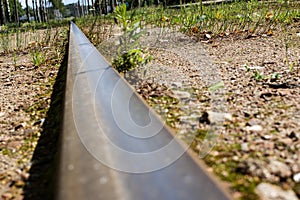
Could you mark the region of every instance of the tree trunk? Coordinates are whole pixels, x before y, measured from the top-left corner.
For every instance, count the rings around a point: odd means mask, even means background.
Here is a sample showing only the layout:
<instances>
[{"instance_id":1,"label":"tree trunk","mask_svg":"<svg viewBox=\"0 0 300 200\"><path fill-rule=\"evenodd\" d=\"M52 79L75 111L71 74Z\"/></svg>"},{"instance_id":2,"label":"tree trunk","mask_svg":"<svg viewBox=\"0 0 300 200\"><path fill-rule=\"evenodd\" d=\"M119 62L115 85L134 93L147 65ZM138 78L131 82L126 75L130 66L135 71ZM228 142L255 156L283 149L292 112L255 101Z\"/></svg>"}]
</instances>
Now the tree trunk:
<instances>
[{"instance_id":1,"label":"tree trunk","mask_svg":"<svg viewBox=\"0 0 300 200\"><path fill-rule=\"evenodd\" d=\"M83 16L82 15L82 11L80 3L80 0L78 0L78 9L79 17Z\"/></svg>"},{"instance_id":2,"label":"tree trunk","mask_svg":"<svg viewBox=\"0 0 300 200\"><path fill-rule=\"evenodd\" d=\"M89 0L85 0L87 1L87 13L89 16L90 12L90 4Z\"/></svg>"},{"instance_id":3,"label":"tree trunk","mask_svg":"<svg viewBox=\"0 0 300 200\"><path fill-rule=\"evenodd\" d=\"M105 14L108 14L108 2L107 1L109 0L103 0L104 2L104 6Z\"/></svg>"},{"instance_id":4,"label":"tree trunk","mask_svg":"<svg viewBox=\"0 0 300 200\"><path fill-rule=\"evenodd\" d=\"M15 22L19 24L19 18L17 4L17 0L14 0L14 4L15 18Z\"/></svg>"},{"instance_id":5,"label":"tree trunk","mask_svg":"<svg viewBox=\"0 0 300 200\"><path fill-rule=\"evenodd\" d=\"M35 0L35 8L36 14L37 22L41 22L40 18L40 14L37 0Z\"/></svg>"},{"instance_id":6,"label":"tree trunk","mask_svg":"<svg viewBox=\"0 0 300 200\"><path fill-rule=\"evenodd\" d=\"M32 7L34 16L34 20L37 21L36 13L35 8L36 10L35 6L35 2L36 1L32 0Z\"/></svg>"},{"instance_id":7,"label":"tree trunk","mask_svg":"<svg viewBox=\"0 0 300 200\"><path fill-rule=\"evenodd\" d=\"M91 1L92 14L95 15L95 10L94 1L92 0Z\"/></svg>"},{"instance_id":8,"label":"tree trunk","mask_svg":"<svg viewBox=\"0 0 300 200\"><path fill-rule=\"evenodd\" d=\"M99 13L97 14L102 15L103 13L103 0L99 0L97 5L97 9L96 10L98 9Z\"/></svg>"},{"instance_id":9,"label":"tree trunk","mask_svg":"<svg viewBox=\"0 0 300 200\"><path fill-rule=\"evenodd\" d=\"M11 22L11 14L10 10L9 1L8 0L4 0L4 5L6 8L5 13L7 21L7 22Z\"/></svg>"},{"instance_id":10,"label":"tree trunk","mask_svg":"<svg viewBox=\"0 0 300 200\"><path fill-rule=\"evenodd\" d=\"M82 12L81 10L82 14L82 17L86 16L85 15L85 4L84 0L82 0L81 3L82 5L81 6Z\"/></svg>"},{"instance_id":11,"label":"tree trunk","mask_svg":"<svg viewBox=\"0 0 300 200\"><path fill-rule=\"evenodd\" d=\"M0 21L1 25L2 25L6 23L6 19L4 9L3 2L4 1L0 0Z\"/></svg>"},{"instance_id":12,"label":"tree trunk","mask_svg":"<svg viewBox=\"0 0 300 200\"><path fill-rule=\"evenodd\" d=\"M87 8L87 4L86 0L83 0L84 8L85 15L89 14L88 13Z\"/></svg>"},{"instance_id":13,"label":"tree trunk","mask_svg":"<svg viewBox=\"0 0 300 200\"><path fill-rule=\"evenodd\" d=\"M115 4L114 6L114 0L110 0L109 4L110 3L111 10L109 11L112 13L114 9Z\"/></svg>"},{"instance_id":14,"label":"tree trunk","mask_svg":"<svg viewBox=\"0 0 300 200\"><path fill-rule=\"evenodd\" d=\"M43 0L39 0L39 5L40 5L39 9L40 13L39 11L40 14L40 18L42 22L45 22L45 14L44 9Z\"/></svg>"},{"instance_id":15,"label":"tree trunk","mask_svg":"<svg viewBox=\"0 0 300 200\"><path fill-rule=\"evenodd\" d=\"M44 15L45 21L48 21L48 11L46 5L47 7L47 2L48 1L44 0Z\"/></svg>"},{"instance_id":16,"label":"tree trunk","mask_svg":"<svg viewBox=\"0 0 300 200\"><path fill-rule=\"evenodd\" d=\"M29 11L28 0L25 0L26 8L26 13L27 21L30 22L30 15Z\"/></svg>"}]
</instances>

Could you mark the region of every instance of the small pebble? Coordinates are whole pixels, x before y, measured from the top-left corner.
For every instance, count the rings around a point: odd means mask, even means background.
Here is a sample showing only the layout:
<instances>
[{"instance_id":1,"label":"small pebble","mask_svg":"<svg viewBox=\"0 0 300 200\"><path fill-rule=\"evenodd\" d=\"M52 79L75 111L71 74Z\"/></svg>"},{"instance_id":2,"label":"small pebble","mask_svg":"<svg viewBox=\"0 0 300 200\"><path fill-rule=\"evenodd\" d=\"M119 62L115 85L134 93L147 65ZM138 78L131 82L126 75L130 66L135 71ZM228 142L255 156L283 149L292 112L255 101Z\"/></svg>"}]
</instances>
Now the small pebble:
<instances>
[{"instance_id":1,"label":"small pebble","mask_svg":"<svg viewBox=\"0 0 300 200\"><path fill-rule=\"evenodd\" d=\"M186 99L190 98L191 94L190 96L190 93L182 91L173 91L175 97L179 99Z\"/></svg>"},{"instance_id":2,"label":"small pebble","mask_svg":"<svg viewBox=\"0 0 300 200\"><path fill-rule=\"evenodd\" d=\"M21 187L25 186L25 182L21 180L19 180L15 182L14 186L21 188Z\"/></svg>"},{"instance_id":3,"label":"small pebble","mask_svg":"<svg viewBox=\"0 0 300 200\"><path fill-rule=\"evenodd\" d=\"M6 192L1 195L1 196L3 199L4 200L9 200L13 198L13 194L8 192Z\"/></svg>"},{"instance_id":4,"label":"small pebble","mask_svg":"<svg viewBox=\"0 0 300 200\"><path fill-rule=\"evenodd\" d=\"M268 183L261 183L256 187L255 191L258 196L263 200L280 200L298 200L295 193L291 190L284 190L279 187L280 186L270 184Z\"/></svg>"},{"instance_id":5,"label":"small pebble","mask_svg":"<svg viewBox=\"0 0 300 200\"><path fill-rule=\"evenodd\" d=\"M300 172L298 173L293 175L293 179L296 183L300 183Z\"/></svg>"},{"instance_id":6,"label":"small pebble","mask_svg":"<svg viewBox=\"0 0 300 200\"><path fill-rule=\"evenodd\" d=\"M0 112L0 117L2 117L6 114L4 112Z\"/></svg>"},{"instance_id":7,"label":"small pebble","mask_svg":"<svg viewBox=\"0 0 300 200\"><path fill-rule=\"evenodd\" d=\"M248 143L242 143L241 146L241 150L246 152L249 151Z\"/></svg>"},{"instance_id":8,"label":"small pebble","mask_svg":"<svg viewBox=\"0 0 300 200\"><path fill-rule=\"evenodd\" d=\"M252 125L254 126L247 127L246 130L254 132L261 132L263 130L262 126L258 125Z\"/></svg>"},{"instance_id":9,"label":"small pebble","mask_svg":"<svg viewBox=\"0 0 300 200\"><path fill-rule=\"evenodd\" d=\"M269 140L273 137L270 135L263 135L262 138L266 140Z\"/></svg>"}]
</instances>

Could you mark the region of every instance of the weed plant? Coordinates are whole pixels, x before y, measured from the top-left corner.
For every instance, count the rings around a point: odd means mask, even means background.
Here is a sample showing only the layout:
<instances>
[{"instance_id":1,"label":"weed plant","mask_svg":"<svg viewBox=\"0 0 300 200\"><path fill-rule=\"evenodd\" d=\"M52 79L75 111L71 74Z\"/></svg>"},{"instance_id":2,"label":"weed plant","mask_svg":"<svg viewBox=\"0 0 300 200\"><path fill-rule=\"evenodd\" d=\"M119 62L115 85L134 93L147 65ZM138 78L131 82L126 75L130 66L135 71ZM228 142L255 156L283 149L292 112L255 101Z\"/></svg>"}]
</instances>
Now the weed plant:
<instances>
[{"instance_id":1,"label":"weed plant","mask_svg":"<svg viewBox=\"0 0 300 200\"><path fill-rule=\"evenodd\" d=\"M124 73L129 71L139 66L147 63L151 60L151 56L148 55L140 46L139 42L139 38L142 36L143 32L141 28L141 15L134 14L136 12L128 13L127 11L126 4L122 4L116 8L114 14L116 23L121 27L122 34L119 38L119 42L118 53L117 58L115 58L112 64L117 70L118 72L122 72Z\"/></svg>"},{"instance_id":2,"label":"weed plant","mask_svg":"<svg viewBox=\"0 0 300 200\"><path fill-rule=\"evenodd\" d=\"M54 42L55 37L54 33L61 30L60 26L61 27L65 26L69 24L69 20L59 20L61 21L53 20L46 23L38 23L34 22L28 23L24 23L20 26L15 24L8 24L0 26L0 53L6 53L10 52L14 53L15 49L18 51L22 51L27 49L33 43L43 45L47 45Z\"/></svg>"},{"instance_id":3,"label":"weed plant","mask_svg":"<svg viewBox=\"0 0 300 200\"><path fill-rule=\"evenodd\" d=\"M13 61L15 68L17 65L17 51L18 50L14 49L13 54Z\"/></svg>"},{"instance_id":4,"label":"weed plant","mask_svg":"<svg viewBox=\"0 0 300 200\"><path fill-rule=\"evenodd\" d=\"M37 49L35 49L31 54L31 59L34 66L40 66L45 60L45 55Z\"/></svg>"},{"instance_id":5,"label":"weed plant","mask_svg":"<svg viewBox=\"0 0 300 200\"><path fill-rule=\"evenodd\" d=\"M276 32L284 32L284 43L286 46L286 64L291 70L295 64L295 59L289 58L291 47L295 45L294 39L289 37L288 28L290 24L300 20L300 3L296 1L277 0L275 1L261 1L257 0L241 1L236 1L228 3L201 5L192 5L178 9L171 9L161 6L147 6L131 10L126 10L126 16L122 16L120 8L117 8L115 13L104 16L91 16L76 19L76 24L82 28L93 44L99 45L104 40L112 35L115 31L115 20L121 28L123 37L120 39L121 47L119 54L127 50L139 48L137 40L133 38L138 37L137 30L141 30L146 27L147 28L160 27L163 34L164 29L179 31L194 37L198 40L208 40L214 37L224 37L232 34L244 37L251 37L257 35L272 35ZM135 43L138 46L135 48L129 47ZM134 33L134 37L131 34Z\"/></svg>"}]
</instances>

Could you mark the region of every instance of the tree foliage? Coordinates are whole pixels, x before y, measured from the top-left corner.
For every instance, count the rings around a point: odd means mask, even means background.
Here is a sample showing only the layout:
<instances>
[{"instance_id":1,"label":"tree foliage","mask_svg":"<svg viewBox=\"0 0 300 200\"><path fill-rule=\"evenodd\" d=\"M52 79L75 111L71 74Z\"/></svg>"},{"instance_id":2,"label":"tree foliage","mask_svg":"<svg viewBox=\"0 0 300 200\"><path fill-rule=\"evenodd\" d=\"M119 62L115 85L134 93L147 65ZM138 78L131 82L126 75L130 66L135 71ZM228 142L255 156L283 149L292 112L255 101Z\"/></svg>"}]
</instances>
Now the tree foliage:
<instances>
[{"instance_id":1,"label":"tree foliage","mask_svg":"<svg viewBox=\"0 0 300 200\"><path fill-rule=\"evenodd\" d=\"M22 9L22 5L19 0L16 1L17 5L18 15L19 17L24 15L25 13L26 12ZM12 18L13 20L15 15L16 15L14 7L14 0L9 0L9 5L11 13Z\"/></svg>"},{"instance_id":2,"label":"tree foliage","mask_svg":"<svg viewBox=\"0 0 300 200\"><path fill-rule=\"evenodd\" d=\"M1 10L0 12L2 12L1 18L5 18L3 19L1 19L1 23L4 23L11 22L15 21L16 12L15 11L15 4L14 0L1 0ZM19 17L25 14L25 12L22 8L22 7L21 3L17 0L16 2L18 15Z\"/></svg>"},{"instance_id":3,"label":"tree foliage","mask_svg":"<svg viewBox=\"0 0 300 200\"><path fill-rule=\"evenodd\" d=\"M61 13L62 12L63 12L65 8L63 3L62 0L49 0L50 4L51 2L52 4L55 9L59 9Z\"/></svg>"}]
</instances>

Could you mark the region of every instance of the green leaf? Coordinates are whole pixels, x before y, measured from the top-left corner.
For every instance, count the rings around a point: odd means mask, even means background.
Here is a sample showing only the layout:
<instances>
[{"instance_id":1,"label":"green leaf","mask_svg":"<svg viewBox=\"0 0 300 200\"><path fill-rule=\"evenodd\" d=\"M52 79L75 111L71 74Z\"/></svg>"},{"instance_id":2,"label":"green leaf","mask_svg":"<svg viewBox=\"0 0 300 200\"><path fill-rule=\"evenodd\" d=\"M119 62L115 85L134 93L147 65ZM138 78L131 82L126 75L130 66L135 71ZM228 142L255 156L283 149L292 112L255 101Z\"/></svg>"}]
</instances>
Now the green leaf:
<instances>
[{"instance_id":1,"label":"green leaf","mask_svg":"<svg viewBox=\"0 0 300 200\"><path fill-rule=\"evenodd\" d=\"M220 81L215 84L210 86L208 89L210 92L215 91L221 88L224 88L224 82L222 81Z\"/></svg>"}]
</instances>

